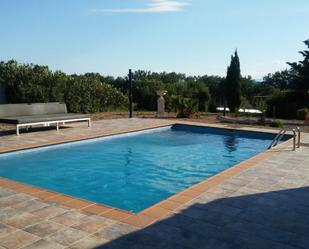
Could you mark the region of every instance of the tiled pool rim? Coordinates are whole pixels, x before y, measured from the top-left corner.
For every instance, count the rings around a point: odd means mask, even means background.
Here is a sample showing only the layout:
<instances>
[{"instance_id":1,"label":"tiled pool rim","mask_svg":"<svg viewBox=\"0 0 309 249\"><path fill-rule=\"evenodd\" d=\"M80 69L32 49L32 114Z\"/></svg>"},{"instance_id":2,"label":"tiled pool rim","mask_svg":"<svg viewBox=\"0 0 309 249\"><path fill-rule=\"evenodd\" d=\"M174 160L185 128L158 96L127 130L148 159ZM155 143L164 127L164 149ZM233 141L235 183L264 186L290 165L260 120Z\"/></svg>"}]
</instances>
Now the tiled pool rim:
<instances>
[{"instance_id":1,"label":"tiled pool rim","mask_svg":"<svg viewBox=\"0 0 309 249\"><path fill-rule=\"evenodd\" d=\"M96 203L83 199L40 188L5 178L0 177L0 186L14 191L18 193L24 193L49 202L56 203L74 209L105 217L113 220L118 221L141 228L149 225L170 215L214 187L252 167L276 153L274 149L262 152L223 171L215 175L185 189L154 205L145 209L140 212L135 214L128 211ZM12 148L8 147L5 151L0 151L1 154L4 153L59 144L89 139L122 134L180 124L181 125L190 125L202 127L206 127L242 131L266 133L276 133L273 130L263 131L256 129L223 128L221 127L197 123L176 122L172 122L168 124L151 126L143 129L132 129L120 132L103 134L98 133L73 139L61 139L48 143L39 143L19 148ZM291 144L291 138L276 147L284 148Z\"/></svg>"}]
</instances>

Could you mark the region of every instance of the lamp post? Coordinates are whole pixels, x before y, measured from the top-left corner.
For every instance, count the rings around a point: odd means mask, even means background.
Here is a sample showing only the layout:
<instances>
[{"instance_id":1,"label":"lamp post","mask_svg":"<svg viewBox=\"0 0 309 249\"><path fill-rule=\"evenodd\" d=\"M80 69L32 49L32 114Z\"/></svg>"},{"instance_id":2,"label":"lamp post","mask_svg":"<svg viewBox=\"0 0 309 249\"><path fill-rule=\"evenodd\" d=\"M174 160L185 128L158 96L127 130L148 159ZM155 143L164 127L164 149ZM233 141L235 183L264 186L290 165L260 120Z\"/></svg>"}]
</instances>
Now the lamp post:
<instances>
[{"instance_id":1,"label":"lamp post","mask_svg":"<svg viewBox=\"0 0 309 249\"><path fill-rule=\"evenodd\" d=\"M132 118L133 110L133 101L132 86L132 71L133 70L129 69L129 76L128 74L129 80L129 118Z\"/></svg>"}]
</instances>

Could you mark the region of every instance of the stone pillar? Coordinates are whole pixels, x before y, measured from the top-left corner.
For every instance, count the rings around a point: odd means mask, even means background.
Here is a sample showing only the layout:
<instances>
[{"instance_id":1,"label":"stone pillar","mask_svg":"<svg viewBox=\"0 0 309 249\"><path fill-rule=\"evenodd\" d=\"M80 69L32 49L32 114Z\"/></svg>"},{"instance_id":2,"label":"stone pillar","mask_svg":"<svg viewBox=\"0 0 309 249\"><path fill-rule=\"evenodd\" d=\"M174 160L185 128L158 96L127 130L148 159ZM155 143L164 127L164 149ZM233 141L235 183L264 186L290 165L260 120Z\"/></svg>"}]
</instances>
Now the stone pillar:
<instances>
[{"instance_id":1,"label":"stone pillar","mask_svg":"<svg viewBox=\"0 0 309 249\"><path fill-rule=\"evenodd\" d=\"M164 115L165 111L165 100L163 96L160 96L158 100L157 101L157 111L158 115Z\"/></svg>"},{"instance_id":2,"label":"stone pillar","mask_svg":"<svg viewBox=\"0 0 309 249\"><path fill-rule=\"evenodd\" d=\"M165 101L164 97L167 93L167 91L165 90L160 90L156 92L159 97L157 101L157 117L164 117L165 115Z\"/></svg>"}]
</instances>

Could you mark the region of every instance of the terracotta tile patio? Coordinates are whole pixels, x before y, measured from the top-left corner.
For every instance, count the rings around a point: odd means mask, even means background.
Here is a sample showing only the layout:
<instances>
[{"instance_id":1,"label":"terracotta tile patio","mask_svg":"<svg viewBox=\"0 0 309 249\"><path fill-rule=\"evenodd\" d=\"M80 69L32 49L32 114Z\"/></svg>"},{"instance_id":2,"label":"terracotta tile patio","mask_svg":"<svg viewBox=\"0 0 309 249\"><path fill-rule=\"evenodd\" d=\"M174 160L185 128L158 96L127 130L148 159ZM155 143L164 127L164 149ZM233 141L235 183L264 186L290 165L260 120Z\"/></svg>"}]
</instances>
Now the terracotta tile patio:
<instances>
[{"instance_id":1,"label":"terracotta tile patio","mask_svg":"<svg viewBox=\"0 0 309 249\"><path fill-rule=\"evenodd\" d=\"M303 146L295 152L290 150L291 143L287 142L272 150L256 156L188 189L137 214L94 203L1 178L0 179L0 248L141 248L145 249L158 248L275 248L286 249L309 248L309 146ZM0 136L0 148L2 152L56 143L131 131L173 124L175 121L152 119L121 119L94 122L93 127L88 129L79 124L74 128L62 129L59 134L54 130L30 133L25 133L18 137L11 135ZM302 141L305 145L309 143L309 135L303 134Z\"/></svg>"}]
</instances>

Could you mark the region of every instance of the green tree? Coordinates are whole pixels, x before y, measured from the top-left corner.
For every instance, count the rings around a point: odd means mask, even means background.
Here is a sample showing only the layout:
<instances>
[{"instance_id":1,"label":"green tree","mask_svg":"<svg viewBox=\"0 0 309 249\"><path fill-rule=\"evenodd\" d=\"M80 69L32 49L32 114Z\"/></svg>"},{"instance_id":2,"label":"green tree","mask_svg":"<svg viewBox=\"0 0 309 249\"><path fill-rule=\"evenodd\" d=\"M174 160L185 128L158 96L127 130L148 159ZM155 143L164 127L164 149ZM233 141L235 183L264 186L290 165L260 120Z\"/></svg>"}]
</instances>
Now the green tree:
<instances>
[{"instance_id":1,"label":"green tree","mask_svg":"<svg viewBox=\"0 0 309 249\"><path fill-rule=\"evenodd\" d=\"M300 52L300 53L304 58L303 60L298 62L292 63L288 63L291 67L292 71L291 86L292 90L295 92L297 101L300 105L300 107L308 107L309 103L309 50L305 50ZM309 39L305 41L304 40L305 45L309 48Z\"/></svg>"},{"instance_id":2,"label":"green tree","mask_svg":"<svg viewBox=\"0 0 309 249\"><path fill-rule=\"evenodd\" d=\"M230 65L227 70L227 76L225 81L226 87L225 85L226 91L226 96L227 104L229 108L231 113L233 113L237 112L240 106L241 102L241 89L240 82L241 78L240 67L239 57L238 56L237 51L235 51L235 54L231 56L231 61Z\"/></svg>"},{"instance_id":3,"label":"green tree","mask_svg":"<svg viewBox=\"0 0 309 249\"><path fill-rule=\"evenodd\" d=\"M206 112L208 108L208 103L210 99L210 96L208 88L204 83L200 82L193 82L189 84L188 84L187 88L183 94L185 96L195 100L198 104L198 110L202 112Z\"/></svg>"},{"instance_id":4,"label":"green tree","mask_svg":"<svg viewBox=\"0 0 309 249\"><path fill-rule=\"evenodd\" d=\"M291 77L292 70L284 70L283 71L279 71L272 74L270 74L266 75L263 79L263 82L276 88L279 88L280 90L284 90L288 89Z\"/></svg>"},{"instance_id":5,"label":"green tree","mask_svg":"<svg viewBox=\"0 0 309 249\"><path fill-rule=\"evenodd\" d=\"M288 70L277 72L268 76L264 77L264 81L261 90L266 90L266 87L272 87L268 89L273 91L269 94L268 103L268 108L267 112L269 116L275 109L276 115L281 118L297 118L297 110L309 107L309 50L304 50L299 53L304 57L302 61L291 63L286 63L292 67ZM303 43L309 48L309 39Z\"/></svg>"}]
</instances>

